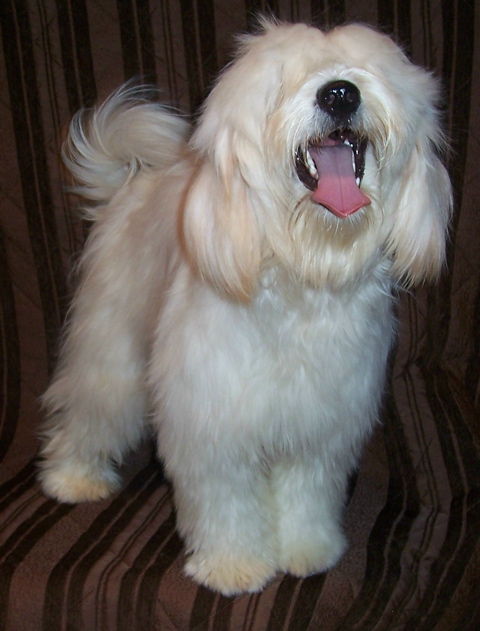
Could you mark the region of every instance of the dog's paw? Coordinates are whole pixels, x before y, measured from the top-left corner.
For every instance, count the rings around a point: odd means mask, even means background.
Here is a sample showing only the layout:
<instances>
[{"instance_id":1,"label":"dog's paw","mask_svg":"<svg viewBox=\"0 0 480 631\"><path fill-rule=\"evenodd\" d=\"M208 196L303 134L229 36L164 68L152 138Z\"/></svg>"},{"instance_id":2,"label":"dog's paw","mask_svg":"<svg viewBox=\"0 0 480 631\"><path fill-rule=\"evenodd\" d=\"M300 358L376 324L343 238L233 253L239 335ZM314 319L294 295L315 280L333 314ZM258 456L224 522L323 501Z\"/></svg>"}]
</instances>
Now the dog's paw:
<instances>
[{"instance_id":1,"label":"dog's paw","mask_svg":"<svg viewBox=\"0 0 480 631\"><path fill-rule=\"evenodd\" d=\"M120 479L116 472L110 469L100 471L97 469L93 470L87 466L70 464L45 469L38 475L43 490L46 495L61 502L70 503L76 503L106 499L120 488Z\"/></svg>"},{"instance_id":2,"label":"dog's paw","mask_svg":"<svg viewBox=\"0 0 480 631\"><path fill-rule=\"evenodd\" d=\"M192 553L185 566L186 574L199 583L226 596L232 596L247 592L253 593L261 591L269 580L275 575L275 568L266 562L253 556L249 557L231 554L215 555L208 555L202 552Z\"/></svg>"},{"instance_id":3,"label":"dog's paw","mask_svg":"<svg viewBox=\"0 0 480 631\"><path fill-rule=\"evenodd\" d=\"M279 564L281 571L300 578L327 571L333 567L339 560L345 551L347 546L346 539L342 533L338 533L333 536L331 535L327 538L323 535L300 536L295 540L283 544L280 556Z\"/></svg>"}]
</instances>

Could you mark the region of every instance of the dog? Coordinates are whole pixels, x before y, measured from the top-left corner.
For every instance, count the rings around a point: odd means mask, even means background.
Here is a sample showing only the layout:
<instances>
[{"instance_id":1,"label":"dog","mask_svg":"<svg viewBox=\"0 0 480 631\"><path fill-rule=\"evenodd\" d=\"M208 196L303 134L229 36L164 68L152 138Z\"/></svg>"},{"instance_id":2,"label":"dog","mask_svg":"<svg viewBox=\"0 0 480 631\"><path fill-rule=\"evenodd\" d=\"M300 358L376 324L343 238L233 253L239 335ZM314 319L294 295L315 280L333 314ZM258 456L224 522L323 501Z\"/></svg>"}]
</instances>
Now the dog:
<instances>
[{"instance_id":1,"label":"dog","mask_svg":"<svg viewBox=\"0 0 480 631\"><path fill-rule=\"evenodd\" d=\"M192 133L186 120L149 99L145 88L124 85L102 105L73 119L62 155L75 183L74 191L87 200L86 216L94 222L79 267L79 283L69 315L56 373L43 399L47 417L42 432L41 483L46 494L63 502L95 501L109 496L121 487L118 467L154 427L160 457L173 487L178 530L186 545L186 574L201 584L228 596L261 590L278 572L303 577L330 569L347 548L342 523L349 477L357 466L361 448L378 419L389 355L396 332L394 306L398 289L435 279L442 269L452 198L450 180L440 158L447 145L439 123L439 85L429 72L413 65L392 40L369 27L353 24L323 32L311 26L265 20L257 33L240 38L236 57L219 78L207 99Z\"/></svg>"}]
</instances>

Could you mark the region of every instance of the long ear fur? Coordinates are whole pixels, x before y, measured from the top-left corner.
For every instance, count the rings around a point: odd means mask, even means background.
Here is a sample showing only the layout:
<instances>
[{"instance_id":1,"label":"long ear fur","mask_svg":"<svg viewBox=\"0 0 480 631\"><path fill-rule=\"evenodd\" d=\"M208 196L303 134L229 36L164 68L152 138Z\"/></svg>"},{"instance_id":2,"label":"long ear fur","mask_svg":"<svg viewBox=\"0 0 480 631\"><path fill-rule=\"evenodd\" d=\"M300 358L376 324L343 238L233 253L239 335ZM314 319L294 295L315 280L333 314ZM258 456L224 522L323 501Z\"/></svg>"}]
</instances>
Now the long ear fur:
<instances>
[{"instance_id":1,"label":"long ear fur","mask_svg":"<svg viewBox=\"0 0 480 631\"><path fill-rule=\"evenodd\" d=\"M257 286L262 253L263 228L259 223L255 207L261 204L258 191L269 191L269 184L266 178L263 141L268 113L274 108L280 84L281 65L263 41L265 37L244 37L241 43L235 63L226 70L208 98L198 126L190 142L199 164L186 196L183 220L183 236L187 252L199 273L219 290L237 299L248 302ZM266 21L263 26L266 31L272 26Z\"/></svg>"},{"instance_id":2,"label":"long ear fur","mask_svg":"<svg viewBox=\"0 0 480 631\"><path fill-rule=\"evenodd\" d=\"M246 302L250 299L257 286L260 263L260 237L256 219L252 208L249 189L239 173L232 169L228 184L207 158L199 167L188 190L185 202L183 221L183 237L187 252L193 264L203 278L210 282L221 292L239 300Z\"/></svg>"},{"instance_id":3,"label":"long ear fur","mask_svg":"<svg viewBox=\"0 0 480 631\"><path fill-rule=\"evenodd\" d=\"M392 256L393 264L392 272L404 283L409 286L423 281L436 278L440 272L444 261L445 251L445 236L452 208L452 194L450 180L445 168L437 156L432 142L427 138L423 143L417 142L399 180L397 195L393 195L392 225L387 252Z\"/></svg>"}]
</instances>

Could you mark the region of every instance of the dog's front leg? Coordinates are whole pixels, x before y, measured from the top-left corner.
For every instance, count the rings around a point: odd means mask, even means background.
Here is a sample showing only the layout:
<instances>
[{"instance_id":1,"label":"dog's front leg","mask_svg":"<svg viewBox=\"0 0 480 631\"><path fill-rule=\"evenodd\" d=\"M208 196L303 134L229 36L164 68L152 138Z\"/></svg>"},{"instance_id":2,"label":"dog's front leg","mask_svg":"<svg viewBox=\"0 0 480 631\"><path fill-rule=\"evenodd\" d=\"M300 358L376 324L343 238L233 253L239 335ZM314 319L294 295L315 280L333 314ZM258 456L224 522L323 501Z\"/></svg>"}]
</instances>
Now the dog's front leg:
<instances>
[{"instance_id":1,"label":"dog's front leg","mask_svg":"<svg viewBox=\"0 0 480 631\"><path fill-rule=\"evenodd\" d=\"M335 478L320 459L312 455L301 458L285 458L272 469L272 486L278 508L278 516L279 566L282 571L299 577L303 577L328 570L336 564L346 549L346 541L341 525L342 511L344 504L346 475L336 472Z\"/></svg>"},{"instance_id":2,"label":"dog's front leg","mask_svg":"<svg viewBox=\"0 0 480 631\"><path fill-rule=\"evenodd\" d=\"M186 573L196 581L227 596L245 592L259 592L275 574L277 569L277 546L275 526L275 506L268 477L257 463L242 463L228 462L226 453L224 462L204 461L204 467L195 466L195 471L191 471L187 460L181 468L169 472L173 480L177 513L177 526L186 543L188 557L185 568Z\"/></svg>"}]
</instances>

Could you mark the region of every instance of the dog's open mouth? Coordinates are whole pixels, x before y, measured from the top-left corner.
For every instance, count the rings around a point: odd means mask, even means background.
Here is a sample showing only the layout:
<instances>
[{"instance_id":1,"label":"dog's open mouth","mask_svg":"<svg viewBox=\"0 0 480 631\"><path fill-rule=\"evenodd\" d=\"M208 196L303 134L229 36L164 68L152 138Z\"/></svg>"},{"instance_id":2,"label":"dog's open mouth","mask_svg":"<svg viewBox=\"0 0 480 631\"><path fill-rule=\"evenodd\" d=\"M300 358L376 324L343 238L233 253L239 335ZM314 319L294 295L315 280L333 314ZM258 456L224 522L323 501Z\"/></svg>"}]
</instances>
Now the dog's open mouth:
<instances>
[{"instance_id":1,"label":"dog's open mouth","mask_svg":"<svg viewBox=\"0 0 480 631\"><path fill-rule=\"evenodd\" d=\"M297 175L304 185L313 192L312 198L315 202L324 206L339 217L344 218L356 212L361 208L370 204L371 200L361 191L360 187L365 169L365 157L368 141L360 137L350 128L336 130L323 140L315 139L311 140L306 151L299 149L296 154L296 165Z\"/></svg>"}]
</instances>

